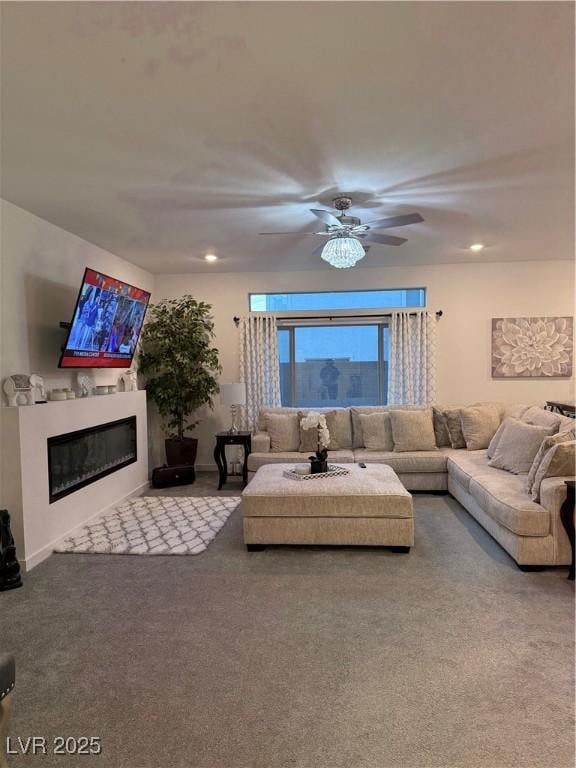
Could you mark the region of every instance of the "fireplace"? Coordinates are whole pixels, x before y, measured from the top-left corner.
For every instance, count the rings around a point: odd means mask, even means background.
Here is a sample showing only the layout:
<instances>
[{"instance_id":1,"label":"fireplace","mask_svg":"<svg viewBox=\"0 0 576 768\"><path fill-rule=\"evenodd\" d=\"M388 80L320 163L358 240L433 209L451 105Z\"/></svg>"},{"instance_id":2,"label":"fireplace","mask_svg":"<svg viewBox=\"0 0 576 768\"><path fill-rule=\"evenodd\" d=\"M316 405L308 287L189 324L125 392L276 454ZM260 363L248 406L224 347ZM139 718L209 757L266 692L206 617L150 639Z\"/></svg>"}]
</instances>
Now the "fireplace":
<instances>
[{"instance_id":1,"label":"fireplace","mask_svg":"<svg viewBox=\"0 0 576 768\"><path fill-rule=\"evenodd\" d=\"M52 503L101 478L137 461L137 448L136 415L130 417L88 428L48 438L49 502Z\"/></svg>"}]
</instances>

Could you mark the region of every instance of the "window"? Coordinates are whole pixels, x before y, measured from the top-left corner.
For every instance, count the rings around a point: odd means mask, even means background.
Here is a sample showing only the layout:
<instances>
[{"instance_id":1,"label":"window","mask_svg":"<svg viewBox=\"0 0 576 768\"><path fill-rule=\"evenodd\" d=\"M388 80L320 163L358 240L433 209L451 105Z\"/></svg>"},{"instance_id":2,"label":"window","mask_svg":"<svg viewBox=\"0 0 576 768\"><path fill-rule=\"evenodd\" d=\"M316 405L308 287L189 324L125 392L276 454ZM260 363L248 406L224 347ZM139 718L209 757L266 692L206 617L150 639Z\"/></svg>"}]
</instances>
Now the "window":
<instances>
[{"instance_id":1,"label":"window","mask_svg":"<svg viewBox=\"0 0 576 768\"><path fill-rule=\"evenodd\" d=\"M278 293L261 294L253 293L249 294L249 309L253 312L280 312L309 310L307 311L322 310L383 309L410 307L418 308L426 306L426 288L412 288L410 289L392 289L320 292Z\"/></svg>"},{"instance_id":2,"label":"window","mask_svg":"<svg viewBox=\"0 0 576 768\"><path fill-rule=\"evenodd\" d=\"M386 404L388 361L388 328L385 323L355 324L280 327L278 333L282 406L314 407Z\"/></svg>"}]
</instances>

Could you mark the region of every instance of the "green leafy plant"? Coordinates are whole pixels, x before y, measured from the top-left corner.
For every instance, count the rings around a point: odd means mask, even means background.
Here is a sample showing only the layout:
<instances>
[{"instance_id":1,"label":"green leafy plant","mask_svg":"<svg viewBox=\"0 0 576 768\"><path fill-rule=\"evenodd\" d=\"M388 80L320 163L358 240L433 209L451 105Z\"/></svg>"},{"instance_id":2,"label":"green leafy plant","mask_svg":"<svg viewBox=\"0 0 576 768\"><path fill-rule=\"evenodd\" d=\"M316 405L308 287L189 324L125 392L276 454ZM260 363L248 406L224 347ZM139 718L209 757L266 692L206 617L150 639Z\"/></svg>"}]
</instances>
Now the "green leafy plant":
<instances>
[{"instance_id":1,"label":"green leafy plant","mask_svg":"<svg viewBox=\"0 0 576 768\"><path fill-rule=\"evenodd\" d=\"M221 372L218 349L213 346L214 328L211 305L196 301L190 294L177 299L164 300L150 307L146 323L142 332L139 359L139 371L146 381L146 390L156 405L172 437L183 440L185 431L193 429L199 422L190 420L191 415L204 404L213 407L213 397L218 391L217 375Z\"/></svg>"}]
</instances>

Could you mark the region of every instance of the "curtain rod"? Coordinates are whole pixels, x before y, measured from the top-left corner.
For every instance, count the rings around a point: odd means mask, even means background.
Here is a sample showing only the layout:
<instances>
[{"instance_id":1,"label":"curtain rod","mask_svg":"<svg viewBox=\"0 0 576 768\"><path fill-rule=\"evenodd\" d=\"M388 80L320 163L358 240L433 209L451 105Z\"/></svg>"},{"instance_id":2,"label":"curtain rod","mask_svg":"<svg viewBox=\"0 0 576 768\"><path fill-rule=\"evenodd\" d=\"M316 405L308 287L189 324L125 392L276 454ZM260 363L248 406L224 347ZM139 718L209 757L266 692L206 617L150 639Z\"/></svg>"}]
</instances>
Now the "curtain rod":
<instances>
[{"instance_id":1,"label":"curtain rod","mask_svg":"<svg viewBox=\"0 0 576 768\"><path fill-rule=\"evenodd\" d=\"M296 316L288 317L282 317L278 318L280 321L285 320L325 320L354 319L391 317L393 313L381 313L383 314L339 315ZM238 326L240 321L240 317L234 316L233 320L236 326ZM443 311L440 310L435 313L437 318L443 317ZM416 316L421 313L411 312L409 316Z\"/></svg>"}]
</instances>

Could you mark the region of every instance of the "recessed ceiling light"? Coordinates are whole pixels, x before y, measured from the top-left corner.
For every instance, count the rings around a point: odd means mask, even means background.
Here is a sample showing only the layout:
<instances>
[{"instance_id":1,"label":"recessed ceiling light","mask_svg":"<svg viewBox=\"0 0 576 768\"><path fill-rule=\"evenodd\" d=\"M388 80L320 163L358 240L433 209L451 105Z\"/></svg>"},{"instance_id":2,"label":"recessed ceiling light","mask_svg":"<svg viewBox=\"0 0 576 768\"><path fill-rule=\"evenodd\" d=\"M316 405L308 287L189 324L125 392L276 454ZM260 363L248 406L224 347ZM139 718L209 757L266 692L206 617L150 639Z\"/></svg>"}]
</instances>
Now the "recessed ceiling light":
<instances>
[{"instance_id":1,"label":"recessed ceiling light","mask_svg":"<svg viewBox=\"0 0 576 768\"><path fill-rule=\"evenodd\" d=\"M218 257L214 254L210 253L205 255L205 260L209 262L213 262L217 261Z\"/></svg>"},{"instance_id":2,"label":"recessed ceiling light","mask_svg":"<svg viewBox=\"0 0 576 768\"><path fill-rule=\"evenodd\" d=\"M481 243L475 243L470 246L469 249L470 250L474 252L479 252L483 250L485 246Z\"/></svg>"}]
</instances>

